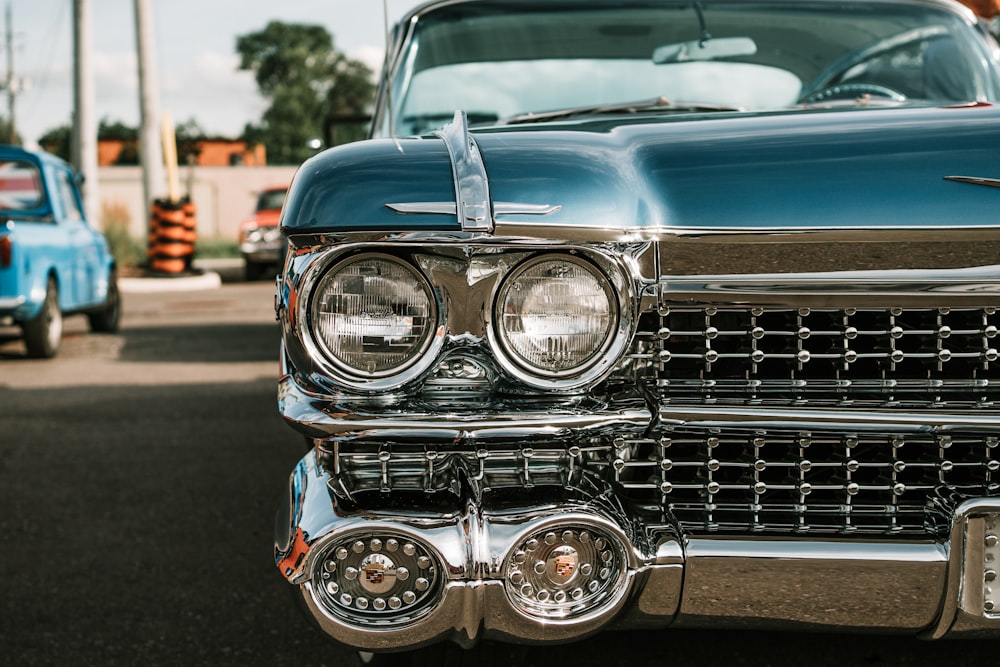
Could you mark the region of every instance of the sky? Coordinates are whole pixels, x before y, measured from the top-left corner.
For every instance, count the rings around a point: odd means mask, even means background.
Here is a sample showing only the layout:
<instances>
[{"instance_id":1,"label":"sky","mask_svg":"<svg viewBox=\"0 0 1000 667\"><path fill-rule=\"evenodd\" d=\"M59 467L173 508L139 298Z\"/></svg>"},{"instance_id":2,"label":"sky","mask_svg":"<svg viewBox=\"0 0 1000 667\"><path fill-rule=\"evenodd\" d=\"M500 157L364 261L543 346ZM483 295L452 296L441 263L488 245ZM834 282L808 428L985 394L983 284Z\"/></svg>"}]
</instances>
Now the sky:
<instances>
[{"instance_id":1,"label":"sky","mask_svg":"<svg viewBox=\"0 0 1000 667\"><path fill-rule=\"evenodd\" d=\"M238 137L248 122L257 122L266 107L251 73L239 71L235 48L237 36L261 30L272 20L323 25L332 35L337 49L378 71L385 47L383 0L151 0L154 15L156 60L160 111L168 111L177 124L193 119L209 135ZM48 130L71 123L73 99L72 69L73 37L73 0L0 0L3 13L9 6L13 39L13 70L16 84L15 127L30 148ZM96 118L133 126L139 125L139 112L134 0L90 0L96 95ZM390 23L398 20L421 0L386 0ZM0 80L5 80L9 68L5 48L0 48ZM6 45L4 15L0 12L0 47ZM7 94L0 92L0 115L7 116Z\"/></svg>"}]
</instances>

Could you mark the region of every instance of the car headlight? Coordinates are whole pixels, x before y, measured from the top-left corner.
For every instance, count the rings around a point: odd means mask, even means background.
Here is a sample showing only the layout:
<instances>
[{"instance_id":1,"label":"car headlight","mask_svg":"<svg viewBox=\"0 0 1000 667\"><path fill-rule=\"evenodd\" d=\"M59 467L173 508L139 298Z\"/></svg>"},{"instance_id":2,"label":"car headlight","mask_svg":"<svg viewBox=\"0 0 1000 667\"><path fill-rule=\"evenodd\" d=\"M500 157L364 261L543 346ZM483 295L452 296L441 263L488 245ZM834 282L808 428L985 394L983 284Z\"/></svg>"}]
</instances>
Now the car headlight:
<instances>
[{"instance_id":1,"label":"car headlight","mask_svg":"<svg viewBox=\"0 0 1000 667\"><path fill-rule=\"evenodd\" d=\"M363 254L346 259L336 264L322 276L313 292L311 303L311 325L314 339L324 353L340 371L360 380L383 378L396 375L415 364L432 343L437 321L437 309L429 285L415 269L395 257L379 254Z\"/></svg>"},{"instance_id":2,"label":"car headlight","mask_svg":"<svg viewBox=\"0 0 1000 667\"><path fill-rule=\"evenodd\" d=\"M495 322L496 334L506 355L529 374L551 379L574 377L593 367L607 350L618 326L619 316L618 300L608 279L592 264L575 256L563 255L545 255L529 260L515 269L502 284L495 305Z\"/></svg>"}]
</instances>

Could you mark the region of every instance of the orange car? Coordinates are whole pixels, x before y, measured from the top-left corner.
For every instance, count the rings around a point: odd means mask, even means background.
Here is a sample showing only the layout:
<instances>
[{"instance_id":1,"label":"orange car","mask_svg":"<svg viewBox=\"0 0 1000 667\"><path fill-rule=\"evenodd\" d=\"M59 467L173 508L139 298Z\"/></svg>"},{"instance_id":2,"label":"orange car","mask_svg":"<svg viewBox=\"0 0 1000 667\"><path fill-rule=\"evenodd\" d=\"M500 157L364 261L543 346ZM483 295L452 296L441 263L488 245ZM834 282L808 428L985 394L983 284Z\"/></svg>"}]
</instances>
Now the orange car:
<instances>
[{"instance_id":1,"label":"orange car","mask_svg":"<svg viewBox=\"0 0 1000 667\"><path fill-rule=\"evenodd\" d=\"M288 188L286 184L267 187L259 193L255 210L251 216L241 222L239 232L240 251L244 259L247 280L254 280L263 276L273 277L276 273L283 245L278 226L281 210Z\"/></svg>"}]
</instances>

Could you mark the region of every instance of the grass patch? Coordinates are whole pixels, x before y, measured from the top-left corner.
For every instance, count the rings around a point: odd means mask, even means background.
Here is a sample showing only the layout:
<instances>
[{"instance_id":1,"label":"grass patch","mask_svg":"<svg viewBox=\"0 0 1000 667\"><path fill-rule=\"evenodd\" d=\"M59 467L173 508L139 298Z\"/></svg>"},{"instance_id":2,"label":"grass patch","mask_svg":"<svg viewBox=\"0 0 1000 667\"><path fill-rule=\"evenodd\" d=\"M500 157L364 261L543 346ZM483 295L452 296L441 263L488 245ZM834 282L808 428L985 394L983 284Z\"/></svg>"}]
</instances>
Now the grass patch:
<instances>
[{"instance_id":1,"label":"grass patch","mask_svg":"<svg viewBox=\"0 0 1000 667\"><path fill-rule=\"evenodd\" d=\"M110 251L121 270L147 265L147 239L139 239L130 235L130 217L127 206L119 202L106 202L102 205L101 220L101 228L108 242ZM202 259L242 258L237 241L221 238L198 238L194 246L194 257Z\"/></svg>"},{"instance_id":2,"label":"grass patch","mask_svg":"<svg viewBox=\"0 0 1000 667\"><path fill-rule=\"evenodd\" d=\"M127 207L120 203L112 202L102 204L101 219L101 227L109 245L109 249L119 267L125 268L138 266L146 260L146 245L130 235L130 218Z\"/></svg>"},{"instance_id":3,"label":"grass patch","mask_svg":"<svg viewBox=\"0 0 1000 667\"><path fill-rule=\"evenodd\" d=\"M195 257L203 259L213 259L242 258L238 243L232 240L217 238L198 239L195 244Z\"/></svg>"}]
</instances>

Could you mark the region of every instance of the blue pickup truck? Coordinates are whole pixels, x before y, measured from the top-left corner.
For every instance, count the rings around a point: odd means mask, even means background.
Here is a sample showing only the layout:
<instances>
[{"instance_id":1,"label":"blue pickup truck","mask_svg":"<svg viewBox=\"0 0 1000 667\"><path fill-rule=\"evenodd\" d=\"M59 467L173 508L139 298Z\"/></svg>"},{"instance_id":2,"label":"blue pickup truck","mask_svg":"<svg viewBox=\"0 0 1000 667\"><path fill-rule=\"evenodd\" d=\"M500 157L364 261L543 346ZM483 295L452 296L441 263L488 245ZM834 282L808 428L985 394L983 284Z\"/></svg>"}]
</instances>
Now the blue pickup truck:
<instances>
[{"instance_id":1,"label":"blue pickup truck","mask_svg":"<svg viewBox=\"0 0 1000 667\"><path fill-rule=\"evenodd\" d=\"M28 357L47 358L56 355L61 341L63 316L71 314L87 314L92 331L109 333L118 329L121 311L116 266L104 236L87 221L77 184L79 177L67 163L47 153L27 151L13 146L0 146L0 326L16 325L22 329Z\"/></svg>"}]
</instances>

